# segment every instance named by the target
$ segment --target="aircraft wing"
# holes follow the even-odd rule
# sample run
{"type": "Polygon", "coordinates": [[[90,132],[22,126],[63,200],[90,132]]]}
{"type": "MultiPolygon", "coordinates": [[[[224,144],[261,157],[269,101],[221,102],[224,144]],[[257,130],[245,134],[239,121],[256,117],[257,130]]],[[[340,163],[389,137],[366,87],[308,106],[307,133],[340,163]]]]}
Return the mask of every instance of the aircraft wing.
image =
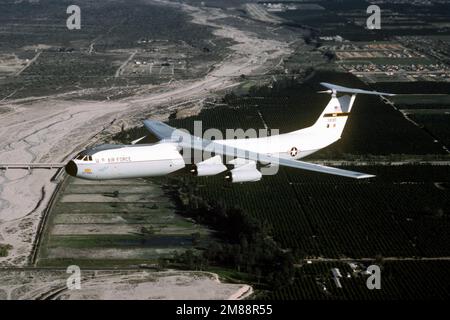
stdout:
{"type": "MultiPolygon", "coordinates": [[[[213,142],[214,141],[208,141],[210,143],[200,149],[228,156],[257,161],[274,165],[279,165],[294,168],[324,173],[358,179],[375,177],[372,175],[330,167],[296,160],[292,159],[257,153],[213,142]]],[[[195,149],[199,149],[194,143],[192,147],[195,149]]]]}
{"type": "Polygon", "coordinates": [[[287,166],[289,167],[301,169],[318,172],[335,175],[358,179],[362,179],[376,177],[373,175],[352,171],[346,170],[315,164],[297,160],[280,158],[279,163],[281,165],[287,166]]]}
{"type": "Polygon", "coordinates": [[[159,139],[170,139],[176,129],[162,122],[154,120],[145,120],[144,122],[144,126],[159,139]]]}
{"type": "Polygon", "coordinates": [[[193,136],[184,131],[179,130],[169,126],[161,122],[153,120],[145,120],[144,125],[149,131],[155,134],[158,138],[178,143],[182,147],[195,149],[228,156],[268,163],[275,165],[280,165],[300,169],[353,178],[360,179],[375,177],[373,175],[340,169],[301,161],[254,152],[229,146],[212,141],[193,136]]]}

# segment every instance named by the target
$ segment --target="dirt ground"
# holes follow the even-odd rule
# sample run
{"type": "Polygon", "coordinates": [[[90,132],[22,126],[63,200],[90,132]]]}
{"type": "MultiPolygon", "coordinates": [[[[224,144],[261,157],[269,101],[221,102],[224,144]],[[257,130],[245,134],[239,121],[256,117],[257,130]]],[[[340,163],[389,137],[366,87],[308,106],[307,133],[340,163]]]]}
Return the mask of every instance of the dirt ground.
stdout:
{"type": "Polygon", "coordinates": [[[62,270],[53,271],[49,270],[20,270],[12,271],[0,270],[0,276],[3,280],[0,284],[0,300],[13,299],[61,299],[65,300],[96,299],[102,300],[106,299],[113,300],[164,300],[168,299],[187,300],[209,299],[220,300],[234,300],[245,299],[253,293],[252,287],[244,284],[227,284],[220,281],[217,274],[205,272],[177,271],[172,270],[161,272],[154,272],[145,270],[139,271],[103,271],[81,270],[81,288],[77,290],[68,290],[67,285],[67,279],[72,275],[62,270]]]}

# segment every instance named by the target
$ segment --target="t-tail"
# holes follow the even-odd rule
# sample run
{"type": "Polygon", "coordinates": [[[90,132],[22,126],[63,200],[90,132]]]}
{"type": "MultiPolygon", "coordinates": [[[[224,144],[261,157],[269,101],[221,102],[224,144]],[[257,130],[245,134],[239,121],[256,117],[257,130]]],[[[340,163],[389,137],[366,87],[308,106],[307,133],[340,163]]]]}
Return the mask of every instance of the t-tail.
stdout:
{"type": "Polygon", "coordinates": [[[357,94],[364,94],[384,96],[394,96],[395,94],[386,93],[374,91],[369,91],[358,89],[349,88],[328,83],[320,83],[329,90],[319,92],[322,93],[327,93],[331,94],[331,98],[327,105],[313,126],[306,129],[328,138],[330,144],[340,139],[345,126],[355,101],[357,94]],[[352,95],[346,95],[338,96],[339,93],[349,93],[352,95]]]}

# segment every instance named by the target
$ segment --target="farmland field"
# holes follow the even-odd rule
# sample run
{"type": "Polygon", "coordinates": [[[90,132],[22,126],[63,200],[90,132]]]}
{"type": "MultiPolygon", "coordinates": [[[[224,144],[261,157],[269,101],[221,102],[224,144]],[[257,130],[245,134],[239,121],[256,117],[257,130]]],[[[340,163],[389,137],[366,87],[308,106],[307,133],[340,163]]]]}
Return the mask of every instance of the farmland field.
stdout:
{"type": "Polygon", "coordinates": [[[375,86],[381,90],[386,90],[390,87],[399,92],[404,93],[400,95],[389,98],[395,105],[398,108],[427,132],[435,139],[440,141],[447,149],[450,147],[450,118],[449,114],[450,106],[450,85],[447,83],[428,83],[419,82],[415,83],[398,83],[390,85],[385,83],[379,83],[375,86]]]}
{"type": "Polygon", "coordinates": [[[448,112],[437,114],[432,114],[418,113],[410,114],[409,117],[413,119],[413,120],[421,125],[430,132],[438,139],[448,148],[450,148],[450,112],[446,111],[448,112]]]}
{"type": "Polygon", "coordinates": [[[21,98],[29,96],[44,96],[48,94],[63,93],[89,89],[83,98],[102,99],[116,98],[131,95],[136,85],[149,84],[160,84],[173,78],[178,80],[203,76],[211,66],[225,57],[229,52],[227,47],[231,42],[227,39],[216,39],[210,28],[189,22],[186,14],[173,8],[143,1],[137,1],[131,6],[125,1],[94,2],[83,0],[76,3],[83,9],[81,30],[68,30],[66,26],[66,9],[71,3],[64,1],[43,0],[37,3],[29,2],[9,2],[0,4],[0,60],[8,62],[0,68],[0,98],[21,98]],[[171,61],[170,58],[184,53],[182,58],[171,61]],[[119,93],[109,92],[115,88],[124,88],[119,93]],[[148,66],[155,64],[154,70],[149,70],[148,66]],[[122,63],[126,72],[120,72],[122,63]]]}
{"type": "Polygon", "coordinates": [[[299,258],[312,256],[366,258],[378,255],[399,257],[420,256],[429,257],[450,255],[450,249],[447,244],[450,240],[449,236],[450,193],[448,188],[443,189],[435,185],[435,181],[449,183],[450,169],[447,167],[363,167],[359,166],[356,170],[378,174],[377,178],[368,182],[356,182],[342,178],[330,177],[283,168],[277,176],[266,176],[258,184],[249,184],[225,186],[222,177],[209,177],[198,180],[199,192],[203,197],[236,205],[258,218],[267,222],[273,230],[274,239],[285,247],[293,249],[299,258]],[[412,175],[417,171],[428,177],[424,182],[412,175]]]}
{"type": "Polygon", "coordinates": [[[357,0],[345,1],[308,1],[322,6],[325,10],[305,10],[302,8],[273,13],[288,21],[291,26],[306,25],[313,28],[316,32],[322,36],[334,36],[339,35],[351,41],[370,41],[372,40],[381,41],[389,39],[393,36],[412,35],[434,35],[439,34],[443,37],[449,34],[448,28],[437,25],[436,21],[447,21],[445,13],[449,10],[449,3],[435,3],[432,5],[422,5],[412,6],[407,3],[397,3],[383,2],[383,10],[385,10],[381,30],[372,31],[364,28],[368,15],[366,14],[367,2],[357,0]]]}
{"type": "Polygon", "coordinates": [[[388,98],[392,101],[399,107],[403,109],[404,108],[412,109],[413,108],[417,108],[421,109],[428,108],[432,109],[437,108],[435,109],[448,108],[450,105],[450,94],[407,94],[403,95],[399,95],[388,98]]]}
{"type": "Polygon", "coordinates": [[[183,252],[188,249],[200,249],[208,243],[211,234],[209,230],[176,214],[174,205],[157,183],[145,180],[97,182],[86,181],[69,178],[64,184],[63,189],[51,210],[49,219],[39,251],[37,266],[54,266],[65,265],[69,262],[89,266],[127,266],[142,263],[156,263],[158,259],[173,257],[174,252],[183,252]]]}
{"type": "MultiPolygon", "coordinates": [[[[381,290],[369,290],[366,285],[367,276],[355,272],[350,268],[348,263],[340,262],[327,262],[306,264],[299,267],[293,284],[269,294],[264,298],[278,300],[403,300],[415,300],[419,299],[432,300],[446,300],[450,295],[450,262],[446,261],[386,261],[381,263],[381,290]],[[342,288],[337,288],[333,280],[331,272],[331,268],[338,268],[343,276],[340,280],[342,288]]],[[[360,265],[364,268],[369,266],[371,262],[365,261],[360,265]]]]}

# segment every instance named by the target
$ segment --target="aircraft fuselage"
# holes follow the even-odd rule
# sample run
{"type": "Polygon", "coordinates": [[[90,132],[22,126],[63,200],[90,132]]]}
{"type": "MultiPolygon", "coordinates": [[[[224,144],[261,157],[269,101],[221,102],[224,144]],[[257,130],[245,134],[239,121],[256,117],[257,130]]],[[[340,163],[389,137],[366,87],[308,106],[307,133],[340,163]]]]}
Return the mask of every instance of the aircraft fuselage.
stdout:
{"type": "Polygon", "coordinates": [[[140,146],[136,145],[114,147],[108,146],[101,146],[97,148],[89,149],[82,152],[74,159],[69,162],[66,167],[66,171],[69,175],[84,179],[91,180],[123,179],[166,175],[185,167],[185,163],[183,158],[173,144],[164,143],[160,144],[140,146]]]}

